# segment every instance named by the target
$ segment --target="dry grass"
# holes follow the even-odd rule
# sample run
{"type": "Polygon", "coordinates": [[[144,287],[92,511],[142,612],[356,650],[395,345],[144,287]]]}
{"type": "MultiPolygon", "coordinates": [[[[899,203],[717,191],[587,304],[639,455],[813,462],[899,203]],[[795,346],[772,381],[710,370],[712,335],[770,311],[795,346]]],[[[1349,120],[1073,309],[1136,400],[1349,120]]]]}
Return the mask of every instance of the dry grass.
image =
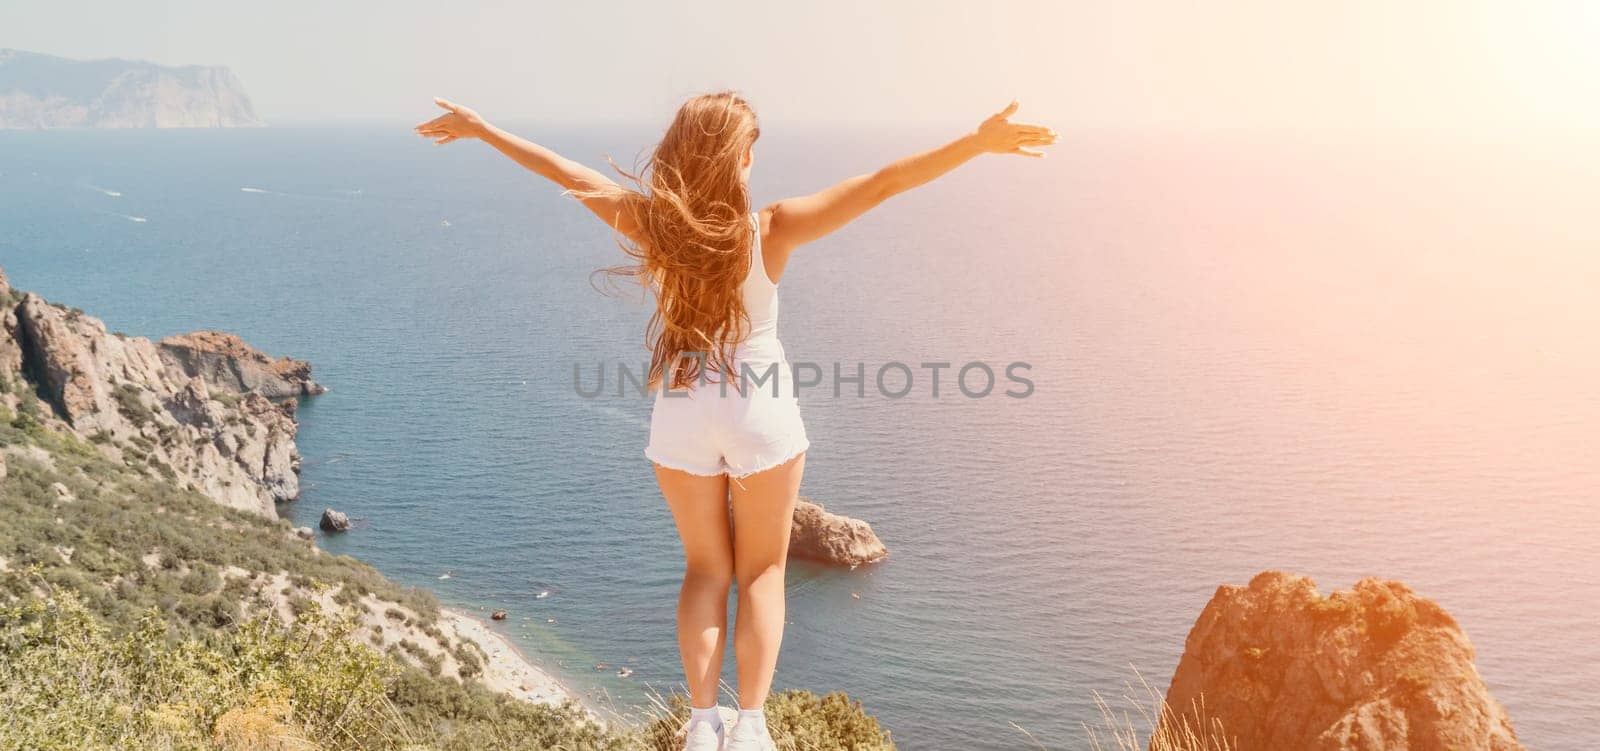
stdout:
{"type": "MultiPolygon", "coordinates": [[[[1139,687],[1127,684],[1115,706],[1097,691],[1093,695],[1101,716],[1099,725],[1083,724],[1084,733],[1093,751],[1234,751],[1234,746],[1225,733],[1220,720],[1208,717],[1203,703],[1198,703],[1184,713],[1175,712],[1135,669],[1139,687]]],[[[1048,751],[1048,747],[1025,729],[1012,723],[1013,727],[1028,739],[1035,748],[1048,751]]]]}

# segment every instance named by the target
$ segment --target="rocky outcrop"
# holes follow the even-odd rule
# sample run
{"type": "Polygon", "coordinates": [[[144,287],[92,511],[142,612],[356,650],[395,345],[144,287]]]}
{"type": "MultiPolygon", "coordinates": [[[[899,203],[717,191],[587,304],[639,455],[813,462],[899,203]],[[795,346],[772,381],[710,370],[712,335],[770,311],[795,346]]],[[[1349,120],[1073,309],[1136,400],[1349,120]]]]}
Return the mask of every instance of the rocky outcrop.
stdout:
{"type": "Polygon", "coordinates": [[[191,376],[202,378],[214,389],[230,393],[253,391],[272,400],[324,393],[325,389],[312,381],[310,363],[285,357],[274,359],[245,343],[236,335],[214,331],[199,331],[165,338],[159,342],[161,355],[168,364],[191,376]]]}
{"type": "MultiPolygon", "coordinates": [[[[170,362],[151,340],[108,333],[102,322],[75,309],[53,304],[35,294],[7,292],[0,300],[0,385],[6,387],[0,401],[17,411],[37,393],[44,403],[38,418],[57,422],[113,457],[155,475],[166,476],[209,495],[225,505],[275,518],[275,503],[299,496],[299,455],[295,443],[294,402],[275,403],[254,389],[195,376],[170,362]]],[[[248,373],[259,364],[254,357],[234,371],[248,373]]],[[[224,355],[214,354],[219,371],[224,355]]],[[[310,385],[309,372],[301,383],[310,385]]]]}
{"type": "Polygon", "coordinates": [[[19,377],[22,364],[20,341],[20,322],[15,311],[15,296],[2,269],[0,269],[0,382],[6,382],[19,377]]]}
{"type": "MultiPolygon", "coordinates": [[[[110,354],[98,342],[105,334],[103,327],[98,331],[78,313],[52,305],[32,293],[24,295],[14,313],[21,323],[19,342],[25,363],[31,361],[34,376],[40,381],[41,389],[75,428],[91,429],[116,422],[117,411],[110,397],[110,387],[97,371],[97,355],[110,354]]],[[[136,350],[131,358],[120,352],[104,359],[122,362],[121,375],[133,375],[140,380],[159,375],[159,370],[152,371],[149,362],[139,362],[136,350]]]]}
{"type": "Polygon", "coordinates": [[[351,522],[347,515],[331,508],[326,508],[320,518],[319,525],[322,530],[329,532],[344,532],[350,530],[351,522]]]}
{"type": "Polygon", "coordinates": [[[115,60],[80,61],[18,50],[0,49],[0,128],[178,128],[262,126],[239,79],[226,67],[198,66],[169,67],[141,61],[115,60]]]}
{"type": "Polygon", "coordinates": [[[1175,714],[1163,720],[1169,729],[1185,724],[1209,729],[1217,721],[1237,751],[1379,751],[1389,749],[1420,751],[1512,751],[1522,749],[1507,714],[1489,693],[1474,665],[1474,649],[1453,617],[1402,583],[1369,578],[1358,582],[1353,589],[1322,597],[1309,577],[1267,571],[1244,586],[1221,586],[1194,625],[1165,698],[1175,714]],[[1204,720],[1194,708],[1204,706],[1204,720]]]}
{"type": "Polygon", "coordinates": [[[887,556],[887,550],[867,522],[827,512],[822,506],[808,499],[800,498],[796,508],[792,526],[789,555],[795,557],[851,567],[880,560],[887,556]]]}

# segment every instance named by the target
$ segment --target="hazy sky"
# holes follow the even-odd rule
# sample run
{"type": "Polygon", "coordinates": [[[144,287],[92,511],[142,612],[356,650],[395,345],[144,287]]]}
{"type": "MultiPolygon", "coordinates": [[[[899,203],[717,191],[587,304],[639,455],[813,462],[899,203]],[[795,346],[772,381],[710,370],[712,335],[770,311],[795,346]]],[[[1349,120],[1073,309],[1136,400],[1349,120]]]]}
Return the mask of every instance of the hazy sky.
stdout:
{"type": "Polygon", "coordinates": [[[749,2],[310,2],[7,0],[0,6],[0,45],[80,58],[116,57],[231,66],[247,86],[261,114],[271,121],[353,118],[418,119],[436,94],[458,99],[496,117],[558,121],[661,120],[686,93],[727,86],[749,93],[766,119],[789,121],[967,121],[1019,96],[1029,114],[1061,126],[1289,127],[1600,126],[1600,2],[1581,0],[1244,0],[1209,2],[749,2]]]}

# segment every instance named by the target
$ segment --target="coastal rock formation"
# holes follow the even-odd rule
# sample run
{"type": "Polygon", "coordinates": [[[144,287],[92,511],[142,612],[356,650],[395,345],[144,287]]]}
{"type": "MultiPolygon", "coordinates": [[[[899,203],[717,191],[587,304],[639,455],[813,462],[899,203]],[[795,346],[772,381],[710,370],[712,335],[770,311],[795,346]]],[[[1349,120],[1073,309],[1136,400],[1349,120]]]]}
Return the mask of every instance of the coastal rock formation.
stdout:
{"type": "MultiPolygon", "coordinates": [[[[241,379],[235,384],[193,376],[164,357],[161,349],[147,339],[108,333],[102,322],[77,310],[53,304],[33,293],[18,294],[7,289],[0,297],[0,403],[15,411],[28,411],[47,423],[57,422],[112,457],[155,475],[170,477],[229,506],[275,518],[275,502],[293,499],[299,495],[299,463],[293,402],[274,403],[241,379]]],[[[246,374],[259,366],[258,358],[250,357],[231,371],[246,374]]],[[[227,370],[222,354],[212,353],[216,370],[227,370]]],[[[310,384],[308,372],[299,383],[310,384]]]]}
{"type": "Polygon", "coordinates": [[[343,532],[349,530],[351,523],[347,515],[343,513],[330,508],[326,508],[321,516],[319,523],[320,528],[329,532],[343,532]]]}
{"type": "Polygon", "coordinates": [[[851,567],[880,560],[888,555],[886,548],[867,522],[827,512],[822,506],[805,498],[800,498],[795,511],[789,551],[791,556],[851,567]]]}
{"type": "MultiPolygon", "coordinates": [[[[391,584],[365,564],[319,550],[311,527],[290,528],[278,521],[273,502],[298,492],[293,399],[276,404],[256,389],[311,393],[309,366],[294,361],[269,359],[224,334],[190,335],[179,353],[145,339],[107,333],[103,324],[80,311],[12,291],[0,272],[0,412],[10,432],[0,448],[0,489],[4,489],[0,549],[29,553],[38,542],[41,572],[28,577],[52,583],[53,594],[76,591],[107,602],[163,603],[162,615],[206,631],[264,613],[288,622],[315,611],[353,618],[345,637],[444,681],[471,681],[521,700],[559,708],[580,698],[519,654],[514,646],[485,623],[441,607],[428,593],[391,584]],[[196,493],[258,515],[227,514],[193,498],[196,493]],[[168,525],[192,525],[186,534],[167,534],[168,525]],[[146,567],[145,575],[129,575],[130,565],[146,567]]],[[[130,627],[147,609],[127,606],[115,615],[130,627]]],[[[347,528],[349,517],[330,509],[323,524],[347,528]]],[[[75,749],[79,724],[53,737],[75,749]]],[[[49,688],[29,692],[48,713],[49,688]]],[[[18,560],[0,556],[0,572],[14,572],[18,560]]],[[[371,664],[373,679],[387,674],[371,664]]]]}
{"type": "Polygon", "coordinates": [[[2,269],[0,269],[0,379],[10,380],[19,376],[22,365],[19,328],[20,323],[15,310],[15,296],[2,269]]]}
{"type": "Polygon", "coordinates": [[[80,61],[18,50],[0,49],[0,128],[166,128],[262,126],[239,79],[226,67],[194,66],[170,67],[141,61],[113,60],[80,61]]]}
{"type": "Polygon", "coordinates": [[[212,389],[229,393],[256,392],[269,399],[279,399],[324,393],[325,389],[311,380],[309,363],[285,357],[274,359],[245,343],[236,335],[214,331],[199,331],[170,337],[159,341],[161,356],[166,362],[191,376],[203,378],[212,389]]]}
{"type": "Polygon", "coordinates": [[[1194,625],[1165,698],[1175,713],[1163,721],[1170,729],[1182,722],[1202,729],[1217,721],[1237,751],[1378,751],[1397,748],[1418,751],[1513,751],[1523,749],[1503,708],[1493,699],[1475,668],[1473,647],[1454,619],[1441,608],[1401,583],[1370,578],[1358,582],[1353,589],[1323,597],[1308,577],[1268,571],[1255,577],[1247,586],[1221,586],[1194,625]],[[1203,705],[1203,721],[1194,709],[1203,705]]]}

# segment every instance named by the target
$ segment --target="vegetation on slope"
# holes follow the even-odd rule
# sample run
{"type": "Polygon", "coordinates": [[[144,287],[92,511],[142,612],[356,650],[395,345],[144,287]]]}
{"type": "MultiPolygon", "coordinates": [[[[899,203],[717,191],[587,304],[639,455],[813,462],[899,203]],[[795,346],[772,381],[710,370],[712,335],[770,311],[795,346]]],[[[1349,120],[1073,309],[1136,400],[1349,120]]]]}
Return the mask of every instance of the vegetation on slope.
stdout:
{"type": "MultiPolygon", "coordinates": [[[[439,656],[379,652],[362,615],[402,613],[408,627],[434,631],[440,606],[428,591],[398,586],[355,558],[330,555],[295,537],[287,523],[232,510],[135,465],[112,462],[92,443],[46,428],[31,390],[16,382],[0,385],[16,395],[17,412],[0,407],[0,453],[6,476],[0,483],[0,707],[0,749],[440,749],[676,749],[672,736],[687,712],[680,697],[639,727],[601,727],[578,707],[551,708],[497,696],[470,679],[478,663],[468,649],[454,653],[455,672],[439,670],[439,656]],[[276,575],[271,593],[259,589],[267,575],[276,575]]],[[[785,749],[892,749],[887,734],[848,697],[794,691],[773,696],[767,711],[785,749]]]]}
{"type": "Polygon", "coordinates": [[[118,636],[72,592],[49,592],[17,601],[0,612],[0,702],[10,710],[0,722],[0,747],[19,749],[329,749],[623,749],[629,741],[624,735],[608,733],[571,708],[561,710],[489,696],[483,689],[430,676],[389,659],[349,636],[353,623],[312,610],[288,625],[267,613],[203,636],[177,636],[157,609],[145,613],[118,636]]]}

